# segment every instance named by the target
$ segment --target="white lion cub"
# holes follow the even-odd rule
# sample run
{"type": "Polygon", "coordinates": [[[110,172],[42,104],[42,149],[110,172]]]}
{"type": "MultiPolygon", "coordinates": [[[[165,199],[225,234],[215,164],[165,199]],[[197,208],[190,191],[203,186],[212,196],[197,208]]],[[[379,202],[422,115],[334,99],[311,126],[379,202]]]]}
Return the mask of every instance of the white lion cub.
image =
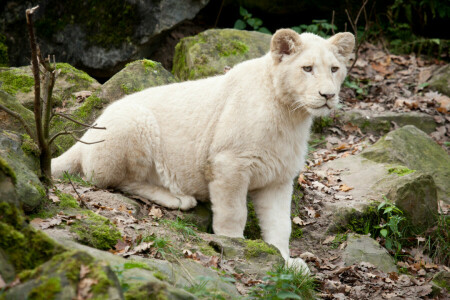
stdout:
{"type": "Polygon", "coordinates": [[[302,168],[313,116],[325,116],[337,104],[340,87],[346,75],[346,63],[354,47],[354,36],[350,33],[339,33],[326,40],[314,34],[306,33],[300,35],[290,29],[280,29],[273,35],[269,53],[262,57],[238,64],[225,75],[151,88],[128,96],[108,106],[96,122],[98,126],[104,126],[107,130],[88,130],[82,138],[86,142],[105,141],[94,145],[76,144],[65,153],[52,161],[53,176],[60,176],[63,171],[82,173],[100,187],[114,188],[149,199],[167,208],[187,210],[194,207],[198,201],[211,200],[213,213],[213,229],[215,234],[242,238],[247,216],[246,196],[250,195],[260,222],[263,240],[277,247],[288,264],[309,270],[303,260],[289,258],[291,196],[293,189],[293,179],[302,168]]]}

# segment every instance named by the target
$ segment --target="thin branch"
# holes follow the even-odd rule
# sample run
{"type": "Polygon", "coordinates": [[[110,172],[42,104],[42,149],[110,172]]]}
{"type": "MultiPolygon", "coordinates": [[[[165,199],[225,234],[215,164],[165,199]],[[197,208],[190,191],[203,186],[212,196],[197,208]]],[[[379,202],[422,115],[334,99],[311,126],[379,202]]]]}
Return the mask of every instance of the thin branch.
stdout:
{"type": "Polygon", "coordinates": [[[79,140],[75,135],[74,137],[74,133],[81,132],[85,131],[91,128],[95,128],[94,126],[97,124],[95,124],[91,126],[93,127],[84,128],[79,130],[73,130],[67,131],[66,127],[65,129],[64,127],[64,131],[59,132],[52,136],[49,141],[49,145],[51,145],[56,138],[63,135],[70,135],[76,140],[82,143],[87,144],[94,144],[99,143],[105,141],[103,140],[94,142],[90,143],[91,142],[86,142],[79,140]]]}
{"type": "Polygon", "coordinates": [[[214,24],[214,27],[212,28],[216,28],[221,14],[224,4],[225,0],[222,0],[220,8],[214,24]]]}
{"type": "MultiPolygon", "coordinates": [[[[357,24],[360,16],[363,11],[364,11],[366,17],[366,14],[365,7],[369,0],[365,0],[359,10],[355,20],[353,21],[347,9],[345,9],[348,19],[353,30],[357,41],[357,46],[355,52],[355,56],[354,60],[352,64],[348,70],[348,74],[350,74],[350,72],[353,68],[354,67],[359,56],[359,50],[362,44],[363,40],[363,38],[359,39],[359,43],[358,40],[358,35],[357,24]]],[[[366,23],[365,30],[363,36],[364,38],[367,32],[367,20],[366,18],[366,23]]]]}
{"type": "Polygon", "coordinates": [[[106,127],[95,127],[95,123],[94,125],[90,125],[82,123],[64,114],[60,113],[55,113],[53,114],[67,119],[79,125],[89,128],[97,129],[106,130],[106,127]]]}
{"type": "Polygon", "coordinates": [[[46,149],[46,145],[42,131],[41,106],[40,99],[40,86],[39,65],[38,61],[37,48],[33,25],[32,17],[34,13],[40,6],[36,6],[26,10],[26,18],[31,50],[32,69],[34,78],[34,111],[36,127],[36,136],[39,147],[41,150],[46,149]]]}
{"type": "Polygon", "coordinates": [[[76,189],[71,179],[70,180],[70,176],[67,171],[65,171],[66,177],[69,181],[73,189],[77,195],[78,197],[78,201],[79,199],[82,208],[84,208],[88,209],[88,207],[84,201],[81,196],[76,189]]]}
{"type": "Polygon", "coordinates": [[[335,35],[334,26],[335,14],[335,10],[332,11],[332,15],[331,26],[332,34],[335,35]]]}
{"type": "Polygon", "coordinates": [[[73,134],[70,134],[72,137],[73,138],[77,141],[84,144],[90,145],[100,143],[106,141],[104,140],[97,141],[93,142],[85,142],[79,139],[72,133],[73,134]]]}
{"type": "Polygon", "coordinates": [[[8,114],[17,119],[21,124],[24,128],[28,135],[34,140],[36,140],[33,132],[26,122],[20,114],[13,111],[4,106],[5,105],[0,104],[0,109],[4,111],[8,114]]]}

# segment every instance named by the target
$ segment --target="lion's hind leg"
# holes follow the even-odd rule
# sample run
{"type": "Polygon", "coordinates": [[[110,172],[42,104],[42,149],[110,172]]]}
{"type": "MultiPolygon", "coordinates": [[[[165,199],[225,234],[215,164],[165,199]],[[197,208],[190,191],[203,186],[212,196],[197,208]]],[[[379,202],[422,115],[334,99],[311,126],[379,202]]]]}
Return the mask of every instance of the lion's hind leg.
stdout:
{"type": "Polygon", "coordinates": [[[157,204],[170,209],[175,209],[188,210],[196,206],[197,202],[195,198],[191,196],[174,194],[165,188],[147,183],[125,183],[119,188],[122,190],[131,194],[139,196],[148,199],[157,204]]]}

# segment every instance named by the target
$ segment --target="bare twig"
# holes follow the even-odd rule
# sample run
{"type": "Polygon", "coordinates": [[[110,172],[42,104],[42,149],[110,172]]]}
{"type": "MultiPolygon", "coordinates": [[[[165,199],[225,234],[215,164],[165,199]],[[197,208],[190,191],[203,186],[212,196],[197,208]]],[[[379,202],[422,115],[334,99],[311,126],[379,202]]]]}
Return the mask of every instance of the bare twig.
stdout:
{"type": "Polygon", "coordinates": [[[77,141],[84,144],[90,145],[100,143],[106,141],[104,140],[97,141],[93,142],[86,142],[79,139],[73,134],[70,134],[72,137],[73,138],[77,141]]]}
{"type": "Polygon", "coordinates": [[[97,129],[106,130],[106,127],[98,127],[94,126],[97,124],[91,125],[87,125],[89,124],[82,123],[72,118],[67,115],[60,113],[53,113],[53,114],[67,119],[77,124],[88,128],[89,130],[90,128],[97,129]]]}
{"type": "MultiPolygon", "coordinates": [[[[357,46],[355,52],[355,56],[354,60],[352,64],[348,70],[348,74],[353,69],[359,56],[359,50],[363,42],[363,38],[359,39],[359,42],[358,39],[358,35],[357,24],[360,16],[363,11],[364,11],[364,15],[367,16],[366,12],[365,11],[365,7],[368,2],[368,0],[364,0],[364,1],[356,16],[355,20],[352,20],[352,19],[347,9],[345,9],[346,15],[347,13],[348,20],[354,32],[357,43],[357,46]]],[[[363,35],[364,37],[368,29],[367,24],[367,20],[366,18],[366,23],[365,30],[363,35]]]]}
{"type": "Polygon", "coordinates": [[[21,124],[24,128],[28,135],[34,140],[36,140],[35,136],[33,132],[21,115],[11,110],[4,106],[5,105],[0,104],[0,109],[4,111],[8,114],[17,119],[21,124]]]}
{"type": "Polygon", "coordinates": [[[93,142],[85,142],[77,138],[74,134],[74,133],[81,132],[85,131],[91,128],[98,129],[103,129],[99,127],[100,128],[93,127],[97,124],[92,125],[92,127],[89,127],[78,130],[72,130],[68,131],[65,127],[64,130],[55,134],[50,138],[49,143],[50,144],[58,137],[64,135],[70,135],[76,140],[82,143],[87,144],[94,144],[99,143],[104,141],[104,140],[93,142]]]}
{"type": "Polygon", "coordinates": [[[224,4],[225,0],[222,0],[220,8],[214,24],[214,27],[212,28],[216,28],[221,14],[224,4]]]}
{"type": "Polygon", "coordinates": [[[84,208],[88,209],[88,207],[84,201],[81,196],[76,189],[71,179],[70,180],[70,176],[67,171],[63,172],[65,173],[66,177],[69,181],[69,182],[71,185],[73,189],[77,195],[78,199],[80,201],[80,205],[83,209],[84,208]]]}
{"type": "Polygon", "coordinates": [[[36,136],[38,144],[40,149],[44,149],[45,145],[44,137],[42,131],[42,127],[40,95],[40,84],[39,67],[37,50],[37,46],[35,38],[32,17],[34,13],[40,6],[36,6],[26,10],[26,17],[27,25],[29,36],[31,52],[32,69],[35,83],[34,84],[34,111],[36,127],[36,136]]]}
{"type": "Polygon", "coordinates": [[[335,10],[332,11],[332,15],[331,26],[332,34],[335,35],[334,27],[335,11],[335,10]]]}

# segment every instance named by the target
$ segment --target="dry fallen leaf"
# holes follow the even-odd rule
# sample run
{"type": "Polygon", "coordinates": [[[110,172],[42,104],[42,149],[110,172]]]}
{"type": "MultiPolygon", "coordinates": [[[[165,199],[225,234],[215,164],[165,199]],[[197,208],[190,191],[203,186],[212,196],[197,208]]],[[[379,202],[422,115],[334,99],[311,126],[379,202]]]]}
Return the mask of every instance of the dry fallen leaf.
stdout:
{"type": "Polygon", "coordinates": [[[339,185],[341,186],[339,187],[341,191],[346,192],[350,191],[351,190],[355,188],[345,185],[347,184],[341,184],[343,185],[339,185]]]}
{"type": "Polygon", "coordinates": [[[155,219],[159,219],[163,217],[163,214],[161,209],[156,207],[156,206],[153,205],[150,210],[150,211],[148,215],[154,218],[155,219]]]}
{"type": "Polygon", "coordinates": [[[335,237],[336,236],[327,236],[327,238],[321,243],[325,245],[328,244],[329,244],[334,241],[335,237]]]}
{"type": "Polygon", "coordinates": [[[297,217],[294,217],[292,221],[293,223],[301,226],[305,225],[305,223],[300,217],[296,216],[297,217]]]}
{"type": "Polygon", "coordinates": [[[1,275],[0,276],[0,289],[3,289],[6,285],[6,284],[1,275]]]}

